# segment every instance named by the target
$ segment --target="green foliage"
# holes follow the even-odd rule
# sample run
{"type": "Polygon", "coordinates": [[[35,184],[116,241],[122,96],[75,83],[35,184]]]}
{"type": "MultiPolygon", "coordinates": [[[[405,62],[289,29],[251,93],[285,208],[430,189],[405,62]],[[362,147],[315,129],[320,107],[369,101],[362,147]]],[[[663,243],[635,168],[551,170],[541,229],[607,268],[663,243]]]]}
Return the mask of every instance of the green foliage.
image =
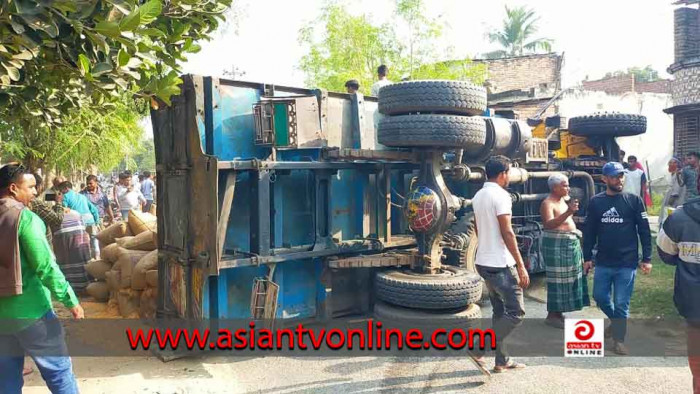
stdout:
{"type": "Polygon", "coordinates": [[[441,62],[446,56],[437,52],[437,44],[442,35],[442,27],[437,21],[426,18],[422,0],[398,0],[395,12],[395,20],[392,24],[374,25],[366,14],[356,16],[349,13],[345,7],[336,3],[327,4],[319,17],[302,28],[299,33],[299,42],[309,48],[300,63],[300,69],[305,73],[307,86],[322,88],[334,91],[345,91],[344,84],[348,79],[357,79],[360,84],[360,92],[369,95],[371,86],[376,80],[376,70],[379,65],[384,64],[389,66],[389,80],[398,81],[405,77],[412,79],[457,79],[470,80],[476,83],[483,83],[486,72],[485,66],[473,64],[468,60],[441,62]],[[408,36],[405,41],[398,33],[400,27],[406,27],[408,36]]]}
{"type": "Polygon", "coordinates": [[[657,70],[653,69],[651,65],[647,65],[647,66],[643,68],[637,67],[633,67],[629,68],[625,71],[621,70],[606,73],[605,78],[617,77],[621,76],[630,75],[634,76],[635,82],[651,82],[660,80],[659,73],[657,70]]]}
{"type": "Polygon", "coordinates": [[[26,123],[21,127],[46,128],[62,123],[62,115],[77,107],[91,104],[111,106],[124,90],[128,90],[146,97],[154,96],[168,103],[171,95],[178,92],[179,78],[171,76],[171,70],[179,71],[178,61],[185,61],[185,54],[197,52],[200,47],[194,42],[205,38],[217,28],[222,15],[232,0],[197,1],[193,0],[55,0],[51,1],[7,0],[0,3],[0,87],[0,118],[14,124],[13,118],[26,123]]]}
{"type": "Polygon", "coordinates": [[[306,75],[306,85],[337,91],[344,91],[344,83],[350,79],[357,79],[360,84],[360,90],[367,95],[378,66],[382,64],[394,64],[398,62],[401,52],[391,26],[387,25],[373,26],[366,15],[356,16],[350,15],[343,6],[332,4],[325,7],[318,19],[306,25],[299,33],[299,42],[309,46],[309,52],[301,59],[300,68],[306,75]],[[320,43],[316,42],[315,34],[320,34],[324,37],[320,43]]]}
{"type": "Polygon", "coordinates": [[[1,154],[14,156],[39,167],[56,166],[60,169],[94,162],[98,166],[114,165],[115,156],[124,156],[124,144],[138,141],[132,120],[139,115],[134,110],[132,97],[159,99],[169,105],[171,95],[179,94],[179,63],[186,60],[185,55],[201,50],[196,41],[208,38],[217,28],[232,0],[41,0],[5,0],[0,3],[0,112],[1,154]],[[105,158],[85,161],[84,156],[92,157],[99,154],[105,158]],[[117,149],[107,150],[106,145],[119,144],[117,149]]]}
{"type": "Polygon", "coordinates": [[[141,143],[136,151],[132,157],[134,162],[128,167],[137,169],[138,171],[142,171],[147,170],[153,172],[155,171],[156,164],[155,159],[155,150],[154,143],[153,139],[146,139],[141,143]]]}
{"type": "Polygon", "coordinates": [[[664,195],[660,193],[652,193],[652,201],[653,205],[647,209],[648,214],[652,216],[659,216],[661,210],[664,197],[664,195]]]}
{"type": "Polygon", "coordinates": [[[489,40],[493,43],[497,43],[503,48],[485,54],[485,58],[499,58],[516,56],[520,56],[529,53],[535,53],[541,50],[550,53],[553,40],[546,38],[542,38],[532,39],[538,30],[537,24],[539,20],[534,11],[523,6],[510,9],[507,5],[506,8],[506,17],[503,21],[501,30],[489,34],[489,40]]]}
{"type": "Polygon", "coordinates": [[[62,125],[46,129],[30,129],[20,133],[10,127],[0,127],[0,151],[6,156],[24,160],[26,164],[38,168],[56,168],[59,172],[68,174],[78,170],[84,170],[94,166],[101,170],[108,170],[114,167],[138,145],[143,135],[143,130],[138,123],[143,116],[147,107],[141,99],[141,109],[137,108],[137,104],[131,97],[122,97],[108,110],[91,106],[85,106],[67,115],[62,125]]]}

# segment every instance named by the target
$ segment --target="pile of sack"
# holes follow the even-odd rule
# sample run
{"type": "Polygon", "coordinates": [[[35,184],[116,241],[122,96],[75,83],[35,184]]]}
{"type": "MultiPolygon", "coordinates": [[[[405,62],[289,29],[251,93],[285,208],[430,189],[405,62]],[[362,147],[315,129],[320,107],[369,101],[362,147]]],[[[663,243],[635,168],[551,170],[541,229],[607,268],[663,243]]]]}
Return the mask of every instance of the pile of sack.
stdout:
{"type": "Polygon", "coordinates": [[[113,224],[97,235],[100,245],[102,259],[89,262],[86,267],[88,273],[98,280],[87,287],[87,293],[99,301],[108,303],[108,308],[117,309],[120,315],[126,318],[151,318],[155,317],[158,279],[157,263],[158,259],[156,215],[131,210],[128,221],[113,224]]]}

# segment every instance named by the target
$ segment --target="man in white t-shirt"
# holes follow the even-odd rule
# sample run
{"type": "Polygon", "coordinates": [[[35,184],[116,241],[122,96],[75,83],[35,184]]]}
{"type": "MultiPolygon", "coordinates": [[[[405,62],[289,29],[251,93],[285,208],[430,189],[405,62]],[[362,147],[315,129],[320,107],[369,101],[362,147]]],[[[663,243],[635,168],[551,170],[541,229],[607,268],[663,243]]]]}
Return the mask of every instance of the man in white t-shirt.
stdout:
{"type": "Polygon", "coordinates": [[[123,173],[119,175],[119,182],[114,189],[114,198],[117,203],[119,210],[124,221],[128,220],[129,212],[132,209],[142,210],[147,201],[139,190],[136,190],[132,184],[131,186],[131,177],[127,174],[123,173]]]}
{"type": "MultiPolygon", "coordinates": [[[[486,162],[485,171],[488,179],[471,201],[476,221],[476,229],[478,236],[478,246],[475,263],[477,271],[485,281],[493,309],[493,327],[497,340],[497,346],[494,372],[502,372],[512,369],[525,368],[524,364],[518,363],[509,357],[505,342],[508,336],[522,321],[525,314],[524,307],[523,290],[529,286],[529,277],[517,245],[516,237],[511,225],[512,201],[510,194],[505,190],[509,183],[508,174],[510,167],[510,160],[502,156],[493,156],[486,162]]],[[[485,363],[482,352],[475,352],[473,357],[481,366],[485,363]]]]}
{"type": "Polygon", "coordinates": [[[385,65],[380,65],[377,70],[378,77],[378,81],[372,85],[371,90],[371,95],[377,97],[381,88],[392,83],[387,77],[388,71],[388,67],[385,65]]]}

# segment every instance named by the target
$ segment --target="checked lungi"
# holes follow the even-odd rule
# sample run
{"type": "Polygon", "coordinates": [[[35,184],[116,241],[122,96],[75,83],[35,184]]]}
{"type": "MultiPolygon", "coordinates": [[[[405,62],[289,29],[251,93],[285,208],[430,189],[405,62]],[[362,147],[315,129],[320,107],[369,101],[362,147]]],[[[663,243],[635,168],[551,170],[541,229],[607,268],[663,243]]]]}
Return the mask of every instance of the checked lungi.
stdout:
{"type": "Polygon", "coordinates": [[[73,289],[77,292],[84,290],[89,283],[85,266],[91,258],[90,238],[86,231],[80,216],[77,212],[71,211],[65,214],[60,230],[55,231],[53,240],[56,259],[59,266],[66,279],[70,284],[73,289]]]}
{"type": "Polygon", "coordinates": [[[580,232],[568,232],[548,230],[543,232],[542,245],[541,250],[545,261],[547,285],[547,311],[552,312],[567,312],[579,310],[590,304],[587,279],[583,272],[583,255],[581,245],[580,232]]]}

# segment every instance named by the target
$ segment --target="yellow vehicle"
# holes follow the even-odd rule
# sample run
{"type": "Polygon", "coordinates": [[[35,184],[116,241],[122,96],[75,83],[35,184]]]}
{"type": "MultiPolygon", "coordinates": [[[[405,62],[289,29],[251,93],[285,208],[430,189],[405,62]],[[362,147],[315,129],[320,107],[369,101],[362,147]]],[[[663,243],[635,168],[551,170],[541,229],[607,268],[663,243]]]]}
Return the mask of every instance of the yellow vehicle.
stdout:
{"type": "Polygon", "coordinates": [[[558,159],[573,159],[584,156],[595,156],[598,154],[595,149],[588,144],[588,138],[571,134],[568,130],[555,127],[547,127],[547,120],[539,120],[539,124],[534,127],[533,132],[534,137],[547,139],[553,142],[559,140],[559,149],[553,150],[554,157],[558,159]],[[558,132],[558,138],[553,134],[558,132]]]}

